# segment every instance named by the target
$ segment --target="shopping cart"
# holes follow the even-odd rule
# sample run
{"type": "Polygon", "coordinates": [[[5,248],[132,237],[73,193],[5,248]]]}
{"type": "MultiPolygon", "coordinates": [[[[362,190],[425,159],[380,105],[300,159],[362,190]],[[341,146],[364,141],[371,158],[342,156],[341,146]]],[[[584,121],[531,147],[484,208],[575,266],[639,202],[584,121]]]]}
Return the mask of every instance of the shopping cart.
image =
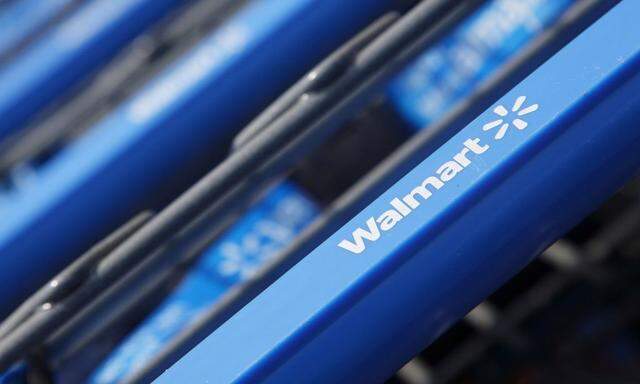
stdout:
{"type": "MultiPolygon", "coordinates": [[[[304,28],[312,17],[317,40],[293,33],[274,34],[258,51],[281,55],[272,62],[245,61],[227,74],[228,92],[201,105],[197,96],[183,103],[200,105],[201,114],[179,120],[180,113],[158,126],[171,133],[196,123],[190,153],[201,156],[206,147],[219,150],[189,168],[194,175],[178,184],[184,154],[176,137],[153,130],[140,142],[164,145],[139,163],[123,156],[119,179],[137,164],[153,164],[161,178],[144,189],[129,183],[99,214],[83,215],[88,203],[81,203],[73,219],[105,224],[76,229],[87,239],[57,265],[76,259],[0,324],[0,367],[8,370],[3,380],[63,382],[385,382],[416,383],[473,382],[634,382],[640,379],[635,294],[638,211],[637,190],[640,132],[634,122],[639,107],[639,4],[634,1],[456,1],[434,0],[417,2],[370,2],[371,8],[329,2],[281,1],[302,12],[281,13],[290,28],[304,28]],[[228,125],[228,141],[203,142],[209,124],[227,123],[216,116],[237,110],[238,94],[283,73],[294,73],[329,52],[330,46],[357,32],[241,130],[233,130],[242,120],[240,116],[228,125]],[[108,222],[100,220],[137,192],[139,202],[108,222]],[[120,225],[117,230],[80,256],[79,250],[120,225]],[[153,211],[140,212],[151,200],[153,211]]],[[[138,112],[139,122],[155,121],[145,111],[162,114],[168,103],[154,109],[154,99],[179,92],[160,79],[137,95],[122,82],[103,89],[91,84],[80,95],[124,93],[108,109],[129,108],[138,112]]],[[[264,0],[236,6],[219,17],[254,24],[277,12],[275,4],[264,0]]],[[[90,130],[68,144],[97,152],[115,132],[105,128],[93,147],[85,144],[90,130]]],[[[2,270],[27,275],[32,267],[23,260],[2,270]]],[[[25,230],[24,243],[47,250],[48,236],[33,244],[33,233],[25,230]]],[[[270,96],[266,95],[238,115],[249,118],[270,96]]],[[[79,191],[68,204],[90,197],[96,205],[96,195],[79,191]]],[[[106,194],[105,177],[96,172],[97,187],[106,194]]],[[[6,289],[7,305],[22,292],[6,289]]],[[[61,220],[49,232],[63,239],[61,220]]],[[[52,275],[57,268],[48,264],[41,275],[52,275]]],[[[281,86],[269,86],[269,95],[276,96],[281,86]]],[[[66,107],[92,99],[79,96],[66,107]]],[[[131,77],[142,84],[143,73],[131,77]]],[[[61,213],[51,211],[52,224],[61,213]]],[[[21,141],[36,143],[35,135],[21,141]]]]}

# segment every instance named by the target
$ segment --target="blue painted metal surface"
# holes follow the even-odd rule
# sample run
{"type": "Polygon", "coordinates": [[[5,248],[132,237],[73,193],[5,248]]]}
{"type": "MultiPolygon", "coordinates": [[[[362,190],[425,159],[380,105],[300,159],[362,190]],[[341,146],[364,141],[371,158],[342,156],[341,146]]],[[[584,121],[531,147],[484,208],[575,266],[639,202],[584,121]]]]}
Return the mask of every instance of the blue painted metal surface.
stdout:
{"type": "Polygon", "coordinates": [[[184,0],[92,0],[75,11],[7,64],[0,69],[0,82],[3,86],[3,90],[0,94],[0,139],[19,129],[32,117],[43,108],[105,63],[127,43],[174,7],[180,4],[184,0]]]}
{"type": "Polygon", "coordinates": [[[112,383],[121,381],[141,368],[183,330],[194,323],[232,286],[247,279],[280,250],[287,245],[311,222],[318,212],[316,205],[297,187],[290,183],[283,183],[272,190],[208,249],[180,284],[151,315],[122,342],[92,375],[88,382],[95,383],[112,383]]]}
{"type": "Polygon", "coordinates": [[[0,314],[5,313],[48,277],[133,214],[152,193],[198,154],[213,150],[228,151],[218,144],[231,135],[315,63],[393,4],[391,0],[366,0],[357,4],[338,0],[255,0],[206,38],[149,84],[87,131],[84,135],[38,167],[21,169],[15,183],[0,193],[0,279],[4,282],[0,290],[0,314]]]}
{"type": "Polygon", "coordinates": [[[625,182],[640,167],[640,130],[635,119],[640,108],[640,27],[637,22],[640,2],[624,0],[406,175],[156,380],[157,383],[202,383],[261,382],[268,383],[381,382],[490,293],[516,273],[536,255],[598,205],[625,182]],[[355,239],[359,227],[361,244],[355,239]]]}

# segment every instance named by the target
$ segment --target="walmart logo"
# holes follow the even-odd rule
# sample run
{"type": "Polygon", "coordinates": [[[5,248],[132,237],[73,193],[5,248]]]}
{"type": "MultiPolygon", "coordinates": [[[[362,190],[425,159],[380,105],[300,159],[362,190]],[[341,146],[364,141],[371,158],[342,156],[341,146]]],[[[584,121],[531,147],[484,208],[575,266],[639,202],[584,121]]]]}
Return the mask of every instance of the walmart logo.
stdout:
{"type": "MultiPolygon", "coordinates": [[[[490,149],[493,143],[479,137],[468,137],[456,151],[451,153],[449,158],[434,169],[433,173],[428,175],[404,194],[391,197],[387,206],[379,213],[368,218],[363,226],[358,227],[353,230],[350,237],[341,240],[337,245],[341,248],[354,254],[360,254],[366,250],[368,245],[377,241],[387,232],[391,230],[414,211],[418,209],[450,182],[459,174],[463,172],[476,160],[490,149]]],[[[523,131],[529,125],[524,117],[538,110],[539,104],[525,105],[527,99],[526,96],[519,96],[509,111],[504,105],[499,105],[492,110],[498,118],[482,126],[482,131],[490,131],[497,128],[493,138],[498,141],[505,137],[511,126],[523,131]]]]}
{"type": "Polygon", "coordinates": [[[503,138],[511,125],[520,130],[524,130],[528,125],[526,121],[520,118],[538,110],[539,104],[535,104],[522,108],[526,100],[526,96],[520,96],[515,101],[510,111],[503,105],[498,105],[493,111],[499,118],[484,125],[482,129],[486,131],[499,127],[494,137],[497,141],[503,138]]]}

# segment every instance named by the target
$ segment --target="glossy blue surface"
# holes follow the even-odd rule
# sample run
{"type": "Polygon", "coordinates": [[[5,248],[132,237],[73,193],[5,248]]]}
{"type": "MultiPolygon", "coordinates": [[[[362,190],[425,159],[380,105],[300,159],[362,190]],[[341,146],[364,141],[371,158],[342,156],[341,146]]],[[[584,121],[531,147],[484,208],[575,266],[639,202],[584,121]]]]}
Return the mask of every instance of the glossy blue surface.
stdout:
{"type": "Polygon", "coordinates": [[[50,21],[62,13],[65,8],[72,4],[75,0],[19,0],[9,2],[0,9],[0,57],[17,46],[32,34],[44,26],[50,21]]]}
{"type": "Polygon", "coordinates": [[[174,7],[185,0],[91,0],[66,17],[57,25],[0,69],[0,84],[4,85],[0,96],[0,139],[17,130],[39,111],[110,59],[127,43],[174,7]]]}
{"type": "Polygon", "coordinates": [[[156,380],[156,383],[213,383],[250,382],[275,383],[380,382],[392,374],[465,313],[526,265],[531,259],[619,188],[640,166],[640,133],[636,118],[640,105],[640,26],[637,22],[640,2],[624,0],[514,88],[388,190],[156,380]],[[419,205],[398,220],[389,220],[392,200],[407,195],[431,175],[442,181],[439,189],[429,186],[430,198],[418,197],[419,205]],[[344,240],[353,240],[352,231],[381,216],[386,230],[372,235],[359,255],[337,246],[344,240]],[[466,152],[467,164],[459,171],[451,162],[470,140],[478,139],[477,153],[466,152]],[[508,123],[504,136],[499,133],[503,123],[508,123]],[[518,99],[524,103],[512,109],[518,99]]]}
{"type": "Polygon", "coordinates": [[[16,363],[13,367],[6,371],[0,374],[0,384],[22,384],[26,383],[27,377],[26,368],[23,363],[16,363]]]}
{"type": "Polygon", "coordinates": [[[394,1],[364,0],[357,4],[340,0],[254,0],[138,92],[92,127],[81,137],[39,167],[20,170],[17,183],[0,192],[0,279],[0,315],[7,312],[54,272],[63,267],[83,250],[137,212],[146,200],[199,154],[214,150],[225,152],[229,149],[219,146],[315,63],[389,7],[394,1]]]}

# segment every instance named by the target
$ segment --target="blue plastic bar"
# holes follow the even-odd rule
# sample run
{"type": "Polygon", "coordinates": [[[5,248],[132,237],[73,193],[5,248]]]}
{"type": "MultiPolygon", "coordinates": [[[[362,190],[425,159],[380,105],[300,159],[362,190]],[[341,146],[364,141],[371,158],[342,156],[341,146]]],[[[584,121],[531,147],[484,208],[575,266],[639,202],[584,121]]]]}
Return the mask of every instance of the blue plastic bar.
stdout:
{"type": "Polygon", "coordinates": [[[640,167],[640,130],[636,119],[640,108],[640,37],[640,1],[624,0],[407,174],[161,376],[156,383],[288,383],[370,383],[383,381],[489,294],[515,274],[535,256],[613,193],[640,167]]]}
{"type": "Polygon", "coordinates": [[[42,165],[17,170],[14,185],[0,193],[0,281],[0,316],[84,250],[137,212],[147,199],[198,156],[211,150],[226,153],[229,149],[222,146],[234,133],[314,64],[392,5],[392,0],[364,0],[357,3],[338,0],[254,0],[139,91],[92,127],[80,138],[42,165]]]}
{"type": "Polygon", "coordinates": [[[15,0],[3,6],[0,10],[0,57],[4,55],[10,50],[15,48],[19,45],[32,34],[42,28],[53,19],[61,14],[69,5],[78,0],[15,0]]]}
{"type": "Polygon", "coordinates": [[[0,384],[25,384],[27,381],[27,366],[21,362],[16,364],[8,370],[4,372],[0,373],[0,384]]]}
{"type": "Polygon", "coordinates": [[[73,87],[106,62],[132,39],[184,0],[92,0],[82,6],[37,40],[0,70],[0,83],[3,87],[0,97],[0,139],[19,129],[32,117],[44,107],[73,87]]]}

